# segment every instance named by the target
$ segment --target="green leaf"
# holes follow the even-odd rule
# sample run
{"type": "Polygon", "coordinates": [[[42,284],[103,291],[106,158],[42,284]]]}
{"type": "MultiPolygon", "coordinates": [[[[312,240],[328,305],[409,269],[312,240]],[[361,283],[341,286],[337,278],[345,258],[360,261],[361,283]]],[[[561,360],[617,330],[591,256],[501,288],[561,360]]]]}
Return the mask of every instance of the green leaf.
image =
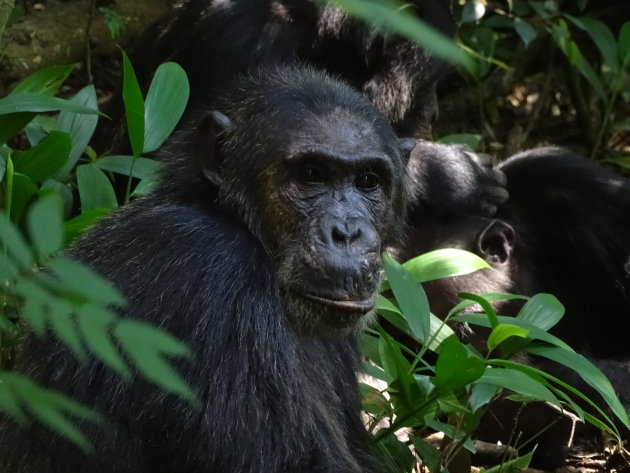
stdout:
{"type": "Polygon", "coordinates": [[[619,35],[618,45],[620,60],[623,65],[627,65],[630,61],[630,21],[623,24],[620,30],[619,35]]]}
{"type": "Polygon", "coordinates": [[[77,180],[80,199],[81,203],[82,213],[89,212],[96,209],[113,209],[119,207],[114,190],[107,176],[99,169],[92,164],[79,165],[76,169],[77,180]]]}
{"type": "Polygon", "coordinates": [[[478,270],[487,268],[491,268],[485,260],[470,252],[458,249],[439,249],[416,257],[404,263],[403,267],[409,271],[417,281],[423,282],[455,276],[469,274],[478,270]]]}
{"type": "Polygon", "coordinates": [[[517,337],[522,339],[526,339],[529,333],[526,329],[512,325],[504,324],[500,324],[493,328],[488,338],[487,343],[488,348],[492,351],[499,345],[503,342],[512,337],[517,337]]]}
{"type": "Polygon", "coordinates": [[[30,237],[35,249],[40,257],[44,257],[60,250],[63,246],[64,238],[63,228],[62,203],[59,197],[56,193],[48,193],[33,204],[27,217],[27,225],[30,237]]]}
{"type": "Polygon", "coordinates": [[[478,378],[478,383],[487,384],[504,388],[537,401],[545,401],[557,405],[561,404],[551,391],[544,386],[540,381],[534,379],[520,371],[509,368],[496,368],[488,367],[482,377],[478,378]]]}
{"type": "Polygon", "coordinates": [[[97,208],[99,209],[94,209],[77,216],[69,220],[64,223],[65,243],[69,244],[83,234],[101,218],[111,213],[111,209],[97,208]]]}
{"type": "Polygon", "coordinates": [[[535,451],[535,447],[534,449],[525,455],[503,461],[502,460],[501,464],[487,469],[483,469],[484,473],[517,473],[528,469],[535,451]]]}
{"type": "Polygon", "coordinates": [[[51,295],[39,286],[27,279],[21,279],[16,282],[15,288],[16,292],[24,299],[24,303],[21,309],[21,314],[23,318],[31,327],[37,336],[43,336],[45,332],[47,323],[47,315],[49,308],[49,302],[51,299],[51,295]]]}
{"type": "Polygon", "coordinates": [[[75,64],[69,65],[62,65],[45,68],[37,71],[21,81],[13,90],[11,93],[35,93],[47,95],[54,95],[69,75],[75,69],[75,64]]]}
{"type": "Polygon", "coordinates": [[[170,135],[184,112],[189,96],[189,83],[185,72],[177,63],[169,62],[159,66],[151,83],[146,99],[144,113],[144,142],[143,153],[149,153],[157,149],[170,135]]]}
{"type": "Polygon", "coordinates": [[[109,31],[113,40],[116,41],[121,37],[124,32],[125,28],[125,23],[123,19],[116,11],[112,9],[107,7],[102,6],[98,8],[98,12],[102,14],[104,19],[105,24],[109,31]]]}
{"type": "Polygon", "coordinates": [[[104,305],[112,305],[123,306],[127,303],[122,296],[111,284],[84,265],[64,257],[56,257],[48,265],[52,273],[57,276],[66,292],[73,294],[88,302],[100,303],[104,305]]]}
{"type": "Polygon", "coordinates": [[[393,292],[400,307],[414,336],[422,342],[426,341],[430,333],[430,316],[429,305],[427,297],[420,285],[416,282],[409,272],[387,254],[383,254],[383,260],[385,271],[393,292]]]}
{"type": "Polygon", "coordinates": [[[66,111],[91,115],[101,113],[96,109],[80,105],[70,101],[56,97],[52,97],[40,94],[30,93],[15,93],[0,99],[0,115],[4,115],[19,112],[33,112],[37,113],[55,111],[66,111]]]}
{"type": "Polygon", "coordinates": [[[473,413],[479,411],[477,410],[493,401],[495,397],[501,390],[499,387],[481,383],[477,381],[471,388],[471,394],[469,400],[469,405],[473,413]]]}
{"type": "MultiPolygon", "coordinates": [[[[497,301],[502,301],[518,299],[525,300],[530,299],[526,296],[510,294],[511,293],[486,293],[481,295],[484,299],[490,302],[497,301]]],[[[470,300],[463,300],[450,310],[448,314],[449,318],[454,314],[464,309],[475,305],[477,302],[470,300]]]]}
{"type": "MultiPolygon", "coordinates": [[[[18,84],[11,93],[34,93],[48,95],[54,95],[70,73],[74,69],[75,65],[67,65],[63,66],[55,66],[40,70],[31,75],[18,84]]],[[[36,116],[35,113],[24,112],[5,115],[0,116],[0,144],[5,143],[23,129],[36,116]]]]}
{"type": "MultiPolygon", "coordinates": [[[[88,145],[96,128],[98,120],[98,115],[93,115],[85,116],[74,112],[66,111],[62,111],[59,115],[57,119],[56,129],[68,133],[71,139],[72,146],[69,154],[69,158],[61,168],[55,173],[55,178],[59,180],[63,180],[73,168],[88,145]]],[[[79,91],[70,101],[77,104],[89,107],[94,109],[98,109],[98,103],[95,89],[93,85],[88,85],[79,91]]]]}
{"type": "Polygon", "coordinates": [[[134,156],[138,157],[142,154],[144,145],[145,123],[145,106],[143,96],[130,60],[126,54],[122,51],[123,65],[123,89],[122,94],[124,103],[127,126],[129,138],[134,156]]]}
{"type": "Polygon", "coordinates": [[[473,301],[481,306],[485,313],[489,321],[492,328],[496,327],[499,323],[499,321],[496,313],[491,305],[489,300],[487,300],[482,296],[464,292],[458,294],[459,297],[473,301]]]}
{"type": "Polygon", "coordinates": [[[626,410],[620,402],[611,384],[604,374],[589,360],[583,356],[577,353],[557,347],[541,346],[528,346],[526,351],[535,355],[544,357],[568,367],[574,370],[580,377],[600,394],[617,417],[623,422],[626,427],[630,428],[630,422],[626,410]]]}
{"type": "Polygon", "coordinates": [[[14,222],[18,222],[20,221],[22,214],[28,202],[37,192],[37,188],[28,176],[16,172],[13,176],[13,190],[11,204],[11,216],[14,222]]]}
{"type": "Polygon", "coordinates": [[[144,323],[128,320],[123,320],[114,328],[114,334],[126,356],[133,361],[140,372],[148,379],[167,391],[174,393],[185,399],[196,402],[196,396],[186,383],[164,359],[163,355],[182,357],[189,357],[190,353],[185,345],[180,342],[171,335],[152,326],[144,323]]]}
{"type": "Polygon", "coordinates": [[[537,32],[535,28],[528,22],[522,19],[517,17],[514,21],[514,26],[515,30],[525,45],[528,46],[537,36],[537,32]]]}
{"type": "Polygon", "coordinates": [[[579,70],[579,71],[586,79],[602,101],[606,102],[607,98],[606,92],[600,78],[583,56],[578,46],[570,37],[567,24],[561,18],[556,25],[552,25],[552,36],[559,47],[567,57],[570,63],[579,70]]]}
{"type": "Polygon", "coordinates": [[[0,183],[3,179],[6,171],[7,163],[9,157],[11,153],[11,150],[6,146],[0,146],[0,183]]]}
{"type": "Polygon", "coordinates": [[[61,342],[71,350],[78,359],[84,360],[86,356],[85,350],[81,341],[81,338],[74,319],[73,312],[73,307],[66,301],[62,299],[51,299],[49,320],[53,331],[61,342]]]}
{"type": "Polygon", "coordinates": [[[14,161],[15,171],[28,176],[32,182],[40,182],[52,176],[63,164],[67,162],[71,148],[71,141],[70,137],[66,132],[54,131],[36,146],[25,152],[16,152],[13,157],[14,161]]]}
{"type": "Polygon", "coordinates": [[[438,358],[435,367],[435,377],[431,378],[434,385],[444,391],[454,391],[462,388],[480,378],[486,369],[482,361],[477,356],[469,356],[465,346],[453,336],[446,339],[440,346],[438,352],[438,358]]]}
{"type": "Polygon", "coordinates": [[[47,191],[54,192],[60,196],[62,200],[63,206],[63,212],[64,220],[71,213],[73,206],[74,199],[72,191],[70,186],[53,179],[49,179],[44,181],[40,188],[40,194],[44,194],[47,191]]]}
{"type": "Polygon", "coordinates": [[[482,135],[476,134],[450,134],[439,139],[437,143],[448,144],[455,144],[464,145],[468,147],[471,151],[478,151],[480,147],[481,142],[483,138],[482,135]]]}
{"type": "Polygon", "coordinates": [[[517,318],[529,323],[542,330],[547,331],[558,323],[563,316],[565,311],[564,307],[555,296],[549,294],[539,293],[530,298],[519,312],[517,318]]]}
{"type": "Polygon", "coordinates": [[[565,16],[579,28],[587,32],[599,50],[606,64],[610,67],[613,72],[620,73],[620,64],[617,43],[615,38],[609,27],[597,19],[586,16],[578,18],[565,14],[565,16]]]}
{"type": "Polygon", "coordinates": [[[67,414],[94,422],[101,420],[98,415],[66,397],[53,391],[40,388],[28,378],[10,373],[2,373],[2,381],[9,384],[11,389],[33,415],[46,425],[77,445],[86,453],[91,451],[91,445],[77,427],[64,416],[67,414]]]}
{"type": "Polygon", "coordinates": [[[437,56],[470,70],[472,61],[469,56],[463,51],[449,38],[445,36],[421,20],[413,16],[402,4],[386,0],[336,0],[336,3],[343,7],[349,14],[367,21],[374,26],[391,30],[411,40],[433,52],[437,56]]]}
{"type": "Polygon", "coordinates": [[[107,310],[94,304],[85,304],[79,311],[78,324],[85,341],[89,349],[107,366],[127,380],[131,379],[131,374],[125,362],[119,354],[110,336],[110,331],[116,321],[116,317],[107,310]]]}
{"type": "Polygon", "coordinates": [[[160,163],[154,160],[142,157],[136,158],[132,156],[122,155],[116,155],[112,156],[106,156],[97,160],[93,164],[100,169],[128,176],[131,170],[132,172],[132,177],[143,179],[155,172],[160,168],[160,163]]]}

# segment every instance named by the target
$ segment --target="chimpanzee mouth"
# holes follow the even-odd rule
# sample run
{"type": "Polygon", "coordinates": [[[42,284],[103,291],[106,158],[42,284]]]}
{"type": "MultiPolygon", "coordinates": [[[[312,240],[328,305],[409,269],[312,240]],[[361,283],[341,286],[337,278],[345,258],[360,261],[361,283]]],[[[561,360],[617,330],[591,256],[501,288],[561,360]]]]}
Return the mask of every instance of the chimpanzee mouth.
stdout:
{"type": "Polygon", "coordinates": [[[300,293],[301,296],[311,301],[339,310],[353,313],[366,314],[375,308],[375,299],[373,298],[363,300],[339,299],[331,299],[329,298],[307,293],[300,293]]]}

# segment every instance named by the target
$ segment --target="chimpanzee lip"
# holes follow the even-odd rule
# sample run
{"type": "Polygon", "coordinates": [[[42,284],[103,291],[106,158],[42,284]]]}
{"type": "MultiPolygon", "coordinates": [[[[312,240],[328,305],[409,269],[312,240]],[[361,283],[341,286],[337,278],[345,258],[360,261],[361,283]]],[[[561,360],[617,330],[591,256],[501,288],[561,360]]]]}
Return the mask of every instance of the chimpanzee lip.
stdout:
{"type": "Polygon", "coordinates": [[[374,309],[375,305],[374,298],[362,300],[343,299],[333,299],[309,293],[300,293],[300,295],[307,299],[329,307],[349,312],[364,314],[374,309]]]}

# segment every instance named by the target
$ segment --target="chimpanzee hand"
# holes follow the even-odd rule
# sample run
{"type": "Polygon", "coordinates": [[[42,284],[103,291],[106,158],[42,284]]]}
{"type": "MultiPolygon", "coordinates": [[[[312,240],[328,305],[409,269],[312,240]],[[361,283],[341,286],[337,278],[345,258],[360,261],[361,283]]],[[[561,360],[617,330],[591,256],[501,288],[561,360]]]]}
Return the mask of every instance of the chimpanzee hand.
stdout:
{"type": "Polygon", "coordinates": [[[411,154],[409,166],[416,193],[416,210],[424,214],[440,216],[456,216],[460,215],[493,216],[497,211],[498,206],[507,201],[506,178],[502,171],[493,168],[491,156],[470,152],[462,145],[445,145],[422,140],[418,140],[417,144],[411,154]]]}

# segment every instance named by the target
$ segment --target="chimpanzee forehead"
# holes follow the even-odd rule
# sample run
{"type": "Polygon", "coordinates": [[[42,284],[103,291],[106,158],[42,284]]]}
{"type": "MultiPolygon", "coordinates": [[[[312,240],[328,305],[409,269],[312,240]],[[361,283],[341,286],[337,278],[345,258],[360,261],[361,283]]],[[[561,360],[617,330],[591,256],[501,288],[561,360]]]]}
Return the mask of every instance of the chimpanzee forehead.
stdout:
{"type": "Polygon", "coordinates": [[[383,124],[376,121],[371,117],[362,116],[351,110],[340,108],[336,108],[321,114],[309,113],[299,119],[293,121],[293,126],[286,129],[286,143],[291,151],[298,149],[310,148],[314,149],[319,148],[337,150],[340,154],[351,155],[381,154],[386,155],[391,153],[393,135],[388,128],[384,129],[383,124]]]}

